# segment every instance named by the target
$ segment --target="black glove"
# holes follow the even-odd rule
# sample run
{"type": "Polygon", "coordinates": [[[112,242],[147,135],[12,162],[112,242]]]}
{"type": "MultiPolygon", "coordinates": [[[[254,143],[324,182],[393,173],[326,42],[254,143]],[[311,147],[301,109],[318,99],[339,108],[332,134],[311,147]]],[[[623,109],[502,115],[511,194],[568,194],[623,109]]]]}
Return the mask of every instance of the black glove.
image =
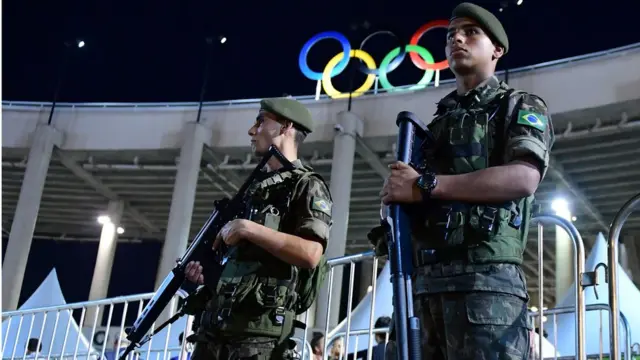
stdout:
{"type": "Polygon", "coordinates": [[[385,226],[381,225],[374,228],[367,234],[367,238],[374,247],[374,249],[376,256],[384,256],[388,255],[387,236],[387,230],[385,226]]]}

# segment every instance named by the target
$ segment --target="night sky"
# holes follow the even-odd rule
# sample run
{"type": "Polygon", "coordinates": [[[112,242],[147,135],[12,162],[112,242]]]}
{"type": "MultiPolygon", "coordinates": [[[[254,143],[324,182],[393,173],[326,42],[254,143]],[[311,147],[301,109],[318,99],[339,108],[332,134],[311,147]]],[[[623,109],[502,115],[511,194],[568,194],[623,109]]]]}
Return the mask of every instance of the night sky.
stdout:
{"type": "MultiPolygon", "coordinates": [[[[342,1],[182,1],[72,1],[16,0],[3,2],[3,100],[22,101],[52,101],[59,68],[67,69],[58,101],[83,102],[143,102],[198,101],[206,53],[205,38],[224,35],[229,41],[214,46],[206,101],[289,95],[313,95],[317,84],[303,76],[298,67],[298,53],[307,40],[317,33],[330,30],[340,31],[350,39],[352,48],[357,48],[364,37],[377,30],[391,30],[405,44],[417,29],[428,21],[448,18],[457,1],[360,0],[342,1]],[[87,44],[83,49],[72,48],[67,67],[62,67],[64,40],[82,39],[87,44]],[[352,30],[352,24],[359,24],[360,30],[352,30]]],[[[640,41],[640,32],[636,27],[640,4],[637,0],[600,1],[550,0],[525,0],[519,7],[513,1],[505,12],[498,12],[501,1],[479,0],[475,2],[496,12],[506,25],[512,50],[497,67],[519,67],[628,45],[640,41]]],[[[21,299],[21,303],[32,293],[53,267],[57,269],[64,295],[69,303],[87,299],[98,242],[85,243],[36,239],[32,246],[21,299]]],[[[155,243],[118,245],[108,297],[152,291],[161,244],[155,243]],[[131,281],[131,273],[137,274],[138,280],[131,281]]],[[[309,62],[311,68],[319,72],[341,49],[337,41],[321,41],[311,50],[309,62]]],[[[415,84],[422,74],[408,59],[388,77],[394,85],[415,84]]],[[[386,53],[398,44],[391,36],[377,36],[363,48],[379,63],[386,53]]],[[[444,59],[445,30],[437,30],[427,34],[420,43],[430,51],[438,62],[444,59]]],[[[334,85],[341,90],[348,90],[348,69],[334,79],[334,85]]],[[[357,74],[354,84],[358,87],[365,75],[357,74]]],[[[451,77],[451,72],[444,71],[442,79],[451,77]]],[[[6,247],[6,236],[3,240],[3,254],[6,247]]]]}
{"type": "MultiPolygon", "coordinates": [[[[407,42],[415,30],[430,20],[447,19],[458,1],[358,0],[342,1],[186,1],[70,1],[23,0],[3,2],[3,100],[52,101],[65,41],[80,38],[88,44],[83,48],[72,51],[59,101],[90,102],[139,102],[198,101],[206,53],[205,37],[224,35],[229,39],[222,47],[218,43],[213,49],[208,89],[204,100],[220,100],[279,96],[285,93],[295,95],[312,95],[315,91],[315,82],[304,77],[298,67],[298,55],[304,43],[316,33],[329,30],[339,31],[349,38],[353,48],[358,48],[361,40],[375,30],[392,30],[401,41],[407,42]],[[351,31],[351,24],[362,24],[366,21],[370,24],[369,30],[351,31]]],[[[640,8],[638,0],[597,1],[543,0],[526,0],[518,7],[514,0],[506,11],[499,14],[500,0],[477,0],[477,4],[487,7],[500,15],[509,34],[512,49],[499,67],[519,67],[626,45],[640,41],[640,33],[635,26],[640,8]]],[[[329,59],[342,50],[337,41],[324,40],[311,50],[309,63],[312,69],[320,72],[329,59]]],[[[414,84],[423,73],[407,60],[389,76],[393,85],[414,84]]],[[[444,59],[445,30],[436,30],[427,34],[420,43],[430,51],[438,62],[444,59]]],[[[398,44],[391,36],[376,36],[363,49],[372,54],[378,65],[386,53],[398,44]]],[[[334,80],[336,88],[348,90],[348,70],[334,80]]],[[[364,75],[358,74],[354,85],[359,86],[364,75]]],[[[443,79],[452,76],[448,70],[442,74],[443,79]]]]}

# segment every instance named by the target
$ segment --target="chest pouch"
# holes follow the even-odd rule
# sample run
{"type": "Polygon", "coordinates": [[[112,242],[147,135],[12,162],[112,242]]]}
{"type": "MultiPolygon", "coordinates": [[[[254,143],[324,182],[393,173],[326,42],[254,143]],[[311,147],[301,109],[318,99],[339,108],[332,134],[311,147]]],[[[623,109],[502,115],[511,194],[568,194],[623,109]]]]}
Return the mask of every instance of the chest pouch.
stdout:
{"type": "Polygon", "coordinates": [[[441,202],[434,206],[429,211],[425,225],[429,232],[432,243],[430,247],[437,248],[460,244],[462,242],[464,227],[468,220],[469,207],[462,203],[441,202]]]}
{"type": "Polygon", "coordinates": [[[226,265],[217,288],[217,297],[213,303],[209,310],[217,315],[213,322],[223,321],[230,316],[232,310],[243,304],[245,300],[248,296],[256,287],[258,280],[257,274],[262,265],[258,262],[239,262],[235,260],[231,260],[226,265]]]}
{"type": "Polygon", "coordinates": [[[514,202],[508,202],[503,204],[485,205],[475,205],[471,207],[469,219],[469,224],[470,228],[479,233],[487,235],[517,236],[522,223],[522,213],[518,205],[514,202]]]}
{"type": "Polygon", "coordinates": [[[454,174],[460,174],[467,173],[486,168],[488,165],[488,155],[491,144],[491,138],[488,127],[489,119],[489,114],[482,112],[464,112],[459,117],[451,119],[448,136],[450,151],[450,155],[452,159],[451,170],[454,174]]]}
{"type": "Polygon", "coordinates": [[[291,200],[291,193],[288,189],[289,181],[286,181],[262,188],[257,191],[252,197],[249,211],[250,215],[249,219],[264,226],[277,231],[282,231],[284,219],[288,211],[291,200]]]}

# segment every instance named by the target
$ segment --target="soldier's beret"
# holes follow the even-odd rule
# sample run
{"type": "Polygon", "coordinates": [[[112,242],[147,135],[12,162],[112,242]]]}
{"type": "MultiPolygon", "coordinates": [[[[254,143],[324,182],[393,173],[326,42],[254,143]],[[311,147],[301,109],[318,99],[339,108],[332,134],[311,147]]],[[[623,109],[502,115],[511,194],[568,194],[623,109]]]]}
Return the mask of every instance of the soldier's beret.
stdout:
{"type": "Polygon", "coordinates": [[[278,116],[286,119],[294,123],[299,128],[309,133],[313,132],[313,121],[311,113],[303,104],[296,100],[291,98],[270,98],[264,99],[260,102],[261,109],[272,113],[278,116]]]}
{"type": "Polygon", "coordinates": [[[458,18],[468,18],[475,21],[487,32],[490,37],[504,48],[505,55],[509,49],[509,43],[507,35],[501,23],[494,14],[479,6],[471,3],[466,2],[460,4],[453,9],[451,20],[458,18]]]}

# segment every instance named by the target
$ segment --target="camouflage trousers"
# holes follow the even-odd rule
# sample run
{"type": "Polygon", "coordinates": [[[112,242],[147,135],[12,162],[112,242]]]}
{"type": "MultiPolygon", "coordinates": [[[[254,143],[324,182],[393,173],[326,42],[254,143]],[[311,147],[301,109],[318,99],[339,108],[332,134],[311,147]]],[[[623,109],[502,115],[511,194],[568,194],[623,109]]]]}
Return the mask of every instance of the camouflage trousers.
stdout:
{"type": "Polygon", "coordinates": [[[294,350],[276,346],[274,341],[262,341],[248,338],[240,342],[228,343],[200,342],[196,342],[194,349],[191,356],[191,360],[296,360],[297,356],[294,350]]]}
{"type": "Polygon", "coordinates": [[[514,295],[494,292],[456,292],[454,293],[428,294],[416,296],[414,301],[415,313],[421,319],[422,329],[422,359],[469,360],[528,360],[530,355],[530,329],[527,312],[527,300],[514,295]]]}

